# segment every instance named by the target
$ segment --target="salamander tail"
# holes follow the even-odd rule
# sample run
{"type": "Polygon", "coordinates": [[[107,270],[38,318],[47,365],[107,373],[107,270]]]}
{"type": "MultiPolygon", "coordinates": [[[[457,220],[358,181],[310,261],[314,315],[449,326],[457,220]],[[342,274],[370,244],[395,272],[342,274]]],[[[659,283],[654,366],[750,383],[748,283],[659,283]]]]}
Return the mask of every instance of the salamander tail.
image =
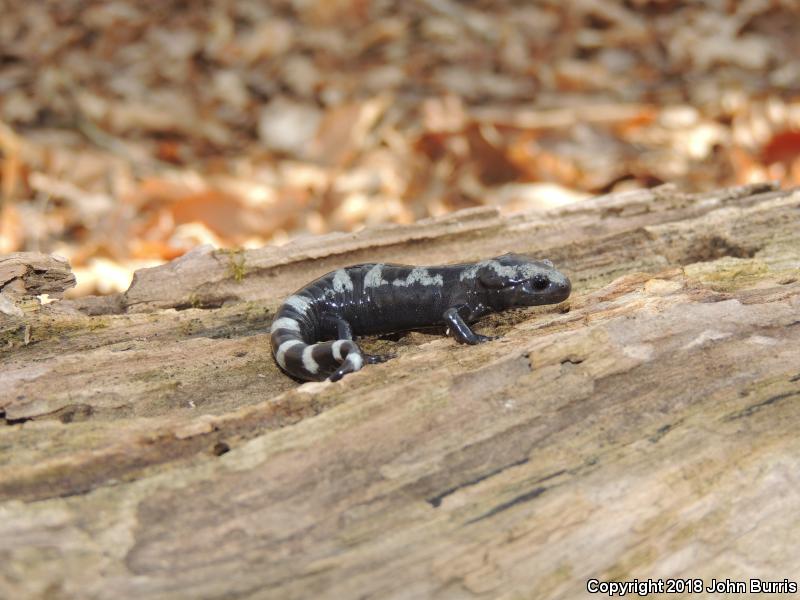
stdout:
{"type": "Polygon", "coordinates": [[[354,346],[355,350],[348,350],[343,347],[342,351],[348,351],[344,359],[339,368],[329,376],[330,381],[337,381],[342,378],[345,374],[354,372],[360,370],[364,364],[364,357],[358,347],[354,342],[347,340],[339,340],[333,343],[348,342],[354,346]]]}
{"type": "Polygon", "coordinates": [[[271,331],[271,344],[274,357],[281,369],[295,378],[310,381],[320,381],[328,378],[332,381],[338,380],[345,374],[359,370],[365,363],[364,357],[358,345],[352,340],[338,340],[307,344],[303,338],[300,323],[287,317],[282,317],[274,320],[271,331]]]}

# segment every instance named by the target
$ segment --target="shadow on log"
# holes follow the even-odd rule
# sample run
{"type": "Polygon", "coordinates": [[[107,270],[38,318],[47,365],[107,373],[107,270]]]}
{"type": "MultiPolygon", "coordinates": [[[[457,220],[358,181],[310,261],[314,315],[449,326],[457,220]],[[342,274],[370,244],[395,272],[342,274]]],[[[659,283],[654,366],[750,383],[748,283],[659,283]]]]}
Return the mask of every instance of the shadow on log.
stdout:
{"type": "Polygon", "coordinates": [[[308,239],[281,247],[230,253],[203,248],[167,265],[139,272],[128,292],[115,297],[55,302],[15,316],[25,326],[2,329],[0,374],[0,598],[568,598],[583,597],[588,579],[617,580],[681,577],[781,581],[800,572],[800,555],[793,551],[800,522],[800,361],[800,193],[759,185],[689,196],[667,187],[594,199],[554,211],[502,217],[491,209],[476,209],[407,227],[394,227],[308,239]],[[392,350],[399,358],[329,383],[298,384],[279,373],[269,354],[268,333],[273,312],[286,295],[318,275],[344,265],[370,261],[428,264],[469,261],[511,251],[551,259],[573,279],[573,297],[564,305],[519,310],[488,317],[477,328],[503,339],[470,348],[439,336],[413,332],[396,341],[365,340],[366,351],[392,350]]]}

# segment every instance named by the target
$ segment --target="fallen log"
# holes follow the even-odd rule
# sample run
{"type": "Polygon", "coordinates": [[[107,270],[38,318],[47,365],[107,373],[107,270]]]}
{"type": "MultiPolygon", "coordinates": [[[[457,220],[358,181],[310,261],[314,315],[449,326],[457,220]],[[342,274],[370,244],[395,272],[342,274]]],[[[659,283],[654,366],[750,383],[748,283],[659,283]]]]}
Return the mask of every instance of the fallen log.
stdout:
{"type": "Polygon", "coordinates": [[[414,225],[312,238],[276,248],[231,252],[202,248],[164,266],[138,272],[129,291],[114,297],[53,302],[23,314],[27,340],[19,329],[5,331],[0,347],[0,509],[0,597],[160,598],[574,598],[586,593],[587,581],[681,578],[782,581],[800,572],[800,557],[792,550],[800,521],[800,410],[800,280],[800,192],[755,185],[692,196],[668,187],[598,198],[543,213],[502,216],[490,209],[477,209],[414,225]],[[477,328],[503,339],[469,348],[428,332],[363,342],[367,351],[393,351],[399,358],[347,376],[341,382],[298,384],[279,372],[269,355],[268,332],[273,313],[285,295],[317,276],[344,265],[373,260],[425,264],[475,260],[512,251],[551,259],[573,279],[573,296],[561,306],[517,310],[485,318],[477,328]]]}

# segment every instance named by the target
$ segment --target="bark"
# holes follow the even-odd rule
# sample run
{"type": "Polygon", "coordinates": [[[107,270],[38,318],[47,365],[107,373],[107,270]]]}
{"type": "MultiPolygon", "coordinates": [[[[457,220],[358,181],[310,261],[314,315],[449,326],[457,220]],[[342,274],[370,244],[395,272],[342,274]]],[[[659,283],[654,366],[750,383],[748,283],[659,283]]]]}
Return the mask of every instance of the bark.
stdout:
{"type": "Polygon", "coordinates": [[[502,217],[491,209],[472,210],[407,227],[391,227],[308,239],[281,247],[230,253],[203,248],[167,265],[139,272],[129,291],[116,297],[52,303],[24,313],[24,328],[6,328],[0,341],[0,436],[0,598],[581,598],[588,579],[619,580],[677,577],[784,580],[800,573],[800,554],[793,551],[800,526],[800,364],[796,358],[800,335],[800,193],[757,185],[692,196],[668,187],[599,198],[547,212],[502,217]],[[298,384],[280,373],[269,355],[268,328],[281,299],[319,274],[366,260],[429,264],[475,260],[512,251],[554,260],[573,280],[573,295],[564,305],[512,311],[484,319],[477,329],[503,339],[467,348],[435,334],[414,332],[395,340],[364,340],[367,351],[397,353],[398,358],[345,377],[341,382],[298,384]]]}
{"type": "Polygon", "coordinates": [[[65,290],[75,285],[75,279],[66,260],[56,256],[51,256],[39,253],[14,253],[0,258],[0,292],[8,296],[34,296],[45,294],[58,298],[62,296],[65,290]]]}

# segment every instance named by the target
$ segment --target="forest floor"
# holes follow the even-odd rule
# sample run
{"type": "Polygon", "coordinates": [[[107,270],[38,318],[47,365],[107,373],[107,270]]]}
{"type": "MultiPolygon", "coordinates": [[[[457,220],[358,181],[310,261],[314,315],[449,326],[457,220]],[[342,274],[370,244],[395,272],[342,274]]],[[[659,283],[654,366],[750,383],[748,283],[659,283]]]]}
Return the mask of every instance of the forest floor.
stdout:
{"type": "Polygon", "coordinates": [[[436,0],[400,4],[375,0],[218,0],[212,3],[61,0],[57,2],[0,1],[0,252],[40,251],[68,257],[78,277],[77,296],[126,290],[134,268],[163,263],[202,243],[231,248],[281,244],[292,238],[385,223],[407,223],[467,207],[491,205],[504,213],[565,204],[591,195],[670,182],[692,192],[773,179],[786,186],[800,184],[800,44],[796,31],[800,8],[795,0],[728,2],[574,0],[530,3],[436,0]]]}

